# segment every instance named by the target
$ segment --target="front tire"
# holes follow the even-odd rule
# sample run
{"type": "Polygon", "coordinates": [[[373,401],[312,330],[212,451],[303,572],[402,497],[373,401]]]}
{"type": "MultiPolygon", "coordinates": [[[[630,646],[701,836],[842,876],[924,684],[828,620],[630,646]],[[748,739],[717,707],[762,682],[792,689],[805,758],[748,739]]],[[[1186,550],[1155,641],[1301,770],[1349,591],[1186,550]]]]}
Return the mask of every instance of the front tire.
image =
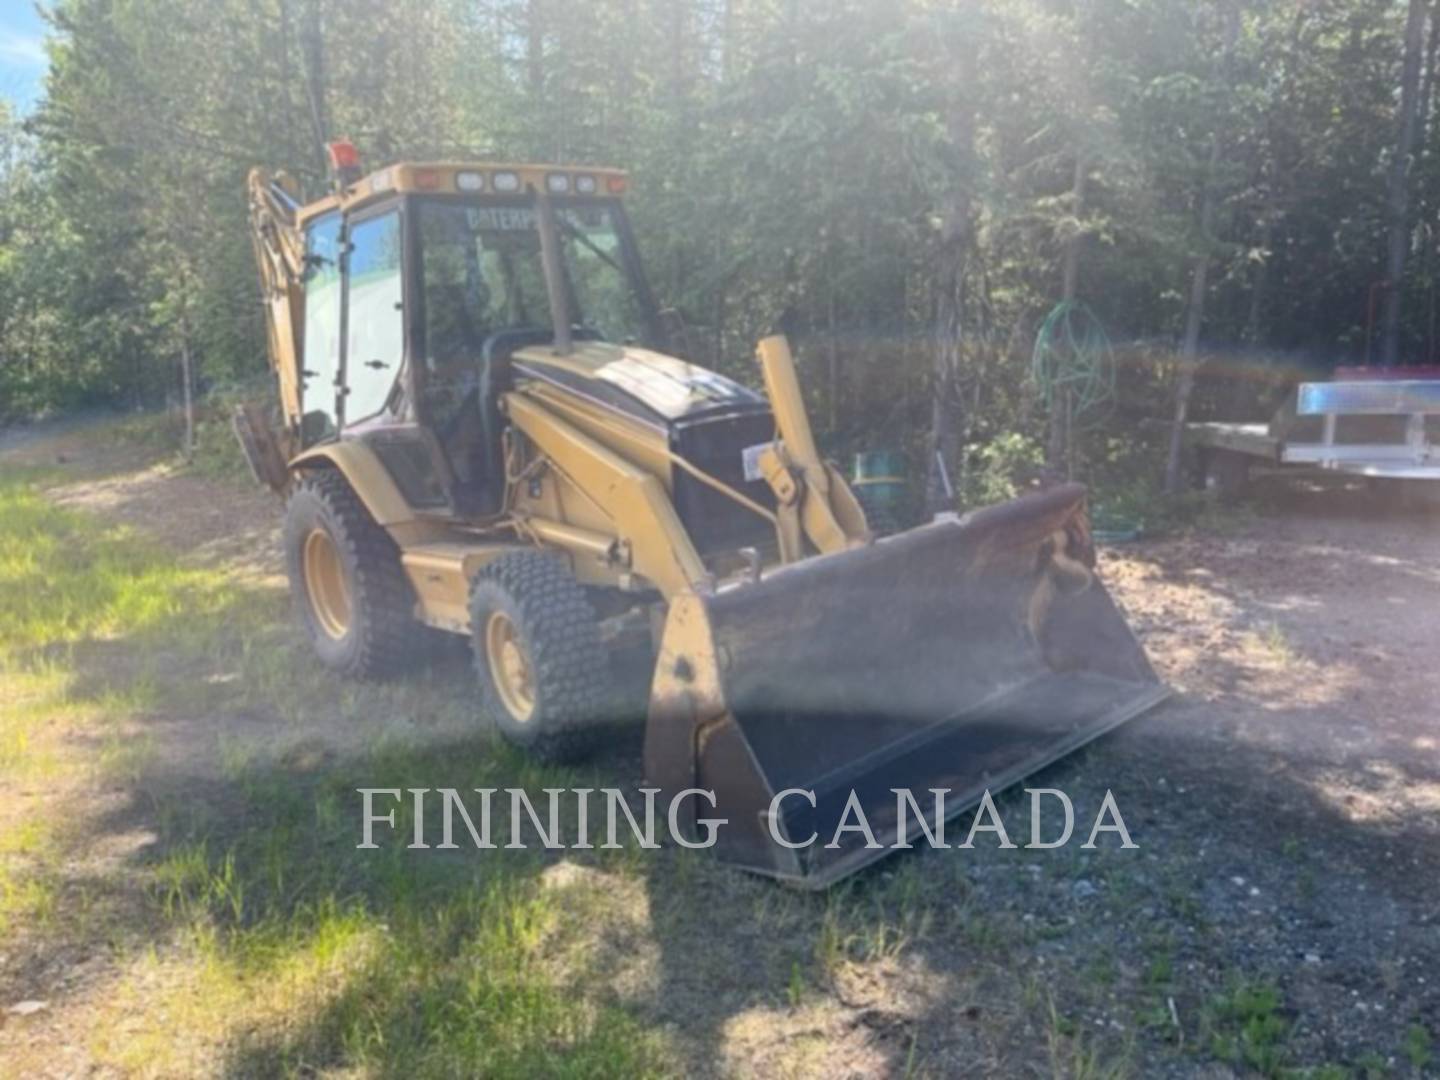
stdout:
{"type": "Polygon", "coordinates": [[[507,740],[546,760],[576,760],[593,747],[598,726],[605,720],[613,698],[608,657],[600,637],[597,617],[583,590],[560,557],[542,551],[520,550],[497,557],[475,576],[470,597],[471,639],[483,706],[507,740]]]}
{"type": "Polygon", "coordinates": [[[399,552],[389,535],[377,524],[341,474],[328,468],[306,472],[295,486],[287,504],[283,538],[291,592],[298,619],[323,665],[337,672],[360,679],[395,675],[411,656],[421,629],[413,618],[414,598],[400,563],[399,552]]]}

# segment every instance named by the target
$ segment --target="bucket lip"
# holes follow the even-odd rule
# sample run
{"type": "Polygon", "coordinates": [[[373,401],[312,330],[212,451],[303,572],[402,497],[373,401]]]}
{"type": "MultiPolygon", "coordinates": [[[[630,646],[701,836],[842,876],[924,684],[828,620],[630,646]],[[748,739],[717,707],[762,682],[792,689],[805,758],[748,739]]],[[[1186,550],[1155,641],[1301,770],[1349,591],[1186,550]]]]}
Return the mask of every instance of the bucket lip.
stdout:
{"type": "Polygon", "coordinates": [[[967,526],[984,525],[1007,521],[1012,518],[1041,513],[1084,502],[1088,493],[1086,486],[1076,482],[1067,482],[1053,487],[1027,493],[1012,499],[970,510],[960,516],[958,524],[967,526]]]}
{"type": "Polygon", "coordinates": [[[929,521],[862,546],[825,554],[816,555],[766,569],[759,581],[745,579],[728,581],[705,593],[706,603],[724,603],[739,593],[757,589],[764,590],[771,583],[787,577],[815,573],[818,566],[862,565],[895,544],[934,542],[941,533],[957,529],[973,532],[1002,527],[1013,520],[1047,516],[1083,504],[1087,491],[1085,485],[1071,482],[1019,496],[1015,499],[974,509],[961,514],[943,513],[929,521]]]}
{"type": "MultiPolygon", "coordinates": [[[[1050,745],[1042,756],[1028,759],[983,781],[952,801],[947,797],[945,818],[947,822],[979,805],[986,791],[996,795],[1044,768],[1066,757],[1121,725],[1154,708],[1174,694],[1170,686],[1158,681],[1151,684],[1134,684],[1146,689],[1069,736],[1050,745]]],[[[882,835],[877,832],[880,848],[858,848],[810,873],[789,873],[777,865],[764,866],[736,865],[740,868],[774,878],[788,886],[807,891],[820,891],[903,848],[898,833],[888,830],[882,835]]],[[[920,831],[918,822],[909,821],[903,839],[904,844],[911,844],[920,831]]]]}

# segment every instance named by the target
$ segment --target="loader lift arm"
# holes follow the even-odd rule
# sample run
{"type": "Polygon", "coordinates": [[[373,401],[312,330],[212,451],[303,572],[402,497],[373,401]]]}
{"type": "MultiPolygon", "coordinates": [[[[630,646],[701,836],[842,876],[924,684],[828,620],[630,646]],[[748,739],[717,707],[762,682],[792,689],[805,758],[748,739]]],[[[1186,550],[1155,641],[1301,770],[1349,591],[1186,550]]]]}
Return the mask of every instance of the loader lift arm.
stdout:
{"type": "Polygon", "coordinates": [[[802,533],[818,553],[829,554],[864,544],[870,535],[862,508],[836,470],[822,459],[809,424],[787,337],[774,334],[759,341],[756,352],[781,441],[763,454],[759,467],[776,496],[779,509],[777,529],[782,560],[789,563],[803,557],[802,533]]]}

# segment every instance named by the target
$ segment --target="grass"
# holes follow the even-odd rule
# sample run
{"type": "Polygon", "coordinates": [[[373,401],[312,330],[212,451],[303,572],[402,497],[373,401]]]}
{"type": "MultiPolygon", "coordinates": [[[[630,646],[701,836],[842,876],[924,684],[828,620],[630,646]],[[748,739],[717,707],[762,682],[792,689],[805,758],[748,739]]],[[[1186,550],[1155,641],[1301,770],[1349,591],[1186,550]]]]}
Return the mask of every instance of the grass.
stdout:
{"type": "Polygon", "coordinates": [[[235,406],[243,402],[272,402],[274,386],[266,380],[223,386],[197,404],[193,446],[187,459],[183,452],[185,430],[183,416],[178,412],[153,412],[130,416],[112,422],[108,428],[109,438],[115,442],[172,456],[197,474],[222,481],[252,482],[250,470],[232,427],[231,415],[235,406]]]}
{"type": "Polygon", "coordinates": [[[1277,666],[1287,667],[1298,661],[1298,655],[1288,638],[1284,630],[1277,622],[1271,621],[1261,626],[1257,633],[1257,638],[1263,650],[1277,666]]]}
{"type": "Polygon", "coordinates": [[[356,853],[353,816],[342,809],[356,785],[407,786],[422,777],[479,785],[499,779],[492,754],[390,749],[352,767],[304,780],[271,769],[252,777],[243,832],[220,817],[189,821],[153,869],[155,902],[170,923],[183,929],[199,978],[199,988],[186,986],[165,1004],[165,1011],[205,1022],[212,1002],[243,1001],[252,1020],[304,1016],[304,1023],[265,1024],[261,1035],[242,1038],[231,1054],[239,1071],[292,1072],[317,1063],[341,1062],[389,1074],[410,1067],[421,1075],[654,1074],[665,1071],[665,1043],[616,1005],[600,1001],[580,971],[547,970],[547,943],[575,928],[566,924],[586,911],[542,884],[540,862],[525,852],[498,852],[488,860],[430,858],[397,845],[356,853]]]}
{"type": "Polygon", "coordinates": [[[1245,1067],[1265,1077],[1280,1077],[1290,1065],[1291,1052],[1288,1044],[1293,1025],[1284,1012],[1279,991],[1272,984],[1238,980],[1229,989],[1211,999],[1205,1017],[1209,1030],[1210,1050],[1213,1056],[1238,1067],[1245,1067]]]}
{"type": "Polygon", "coordinates": [[[1407,1029],[1402,1050],[1406,1059],[1417,1072],[1423,1072],[1433,1061],[1433,1040],[1429,1029],[1423,1024],[1413,1023],[1407,1029]]]}
{"type": "MultiPolygon", "coordinates": [[[[431,749],[380,739],[340,763],[283,744],[275,754],[236,738],[225,744],[214,779],[169,776],[152,734],[135,728],[135,717],[261,712],[278,721],[328,710],[393,716],[458,706],[420,685],[341,694],[295,651],[283,617],[284,597],[238,584],[219,570],[188,565],[131,533],[52,506],[38,490],[31,475],[0,480],[0,686],[10,701],[0,726],[0,767],[6,780],[49,773],[57,791],[96,773],[125,788],[158,823],[156,843],[122,870],[142,884],[142,919],[124,911],[134,954],[107,1010],[130,1017],[122,1039],[103,1021],[90,1036],[98,1058],[122,1068],[187,1072],[186,1042],[223,1049],[235,1072],[295,1073],[326,1063],[386,1074],[408,1069],[428,1075],[652,1075],[673,1070],[664,1038],[630,1015],[582,968],[550,967],[545,958],[551,940],[582,932],[590,908],[542,881],[543,862],[526,852],[496,852],[486,860],[429,858],[395,844],[376,852],[356,852],[356,787],[435,786],[567,785],[575,776],[526,766],[482,737],[431,749]],[[58,730],[86,732],[91,749],[83,762],[66,757],[58,730]]],[[[44,934],[59,920],[68,924],[54,880],[73,839],[35,814],[0,834],[0,933],[44,934]]]]}
{"type": "Polygon", "coordinates": [[[91,519],[59,509],[39,494],[33,483],[10,481],[0,488],[0,509],[4,522],[0,545],[0,607],[7,615],[0,627],[0,654],[8,670],[43,671],[45,658],[56,658],[67,667],[66,650],[80,644],[103,643],[120,637],[184,647],[188,635],[176,635],[177,623],[197,623],[208,632],[221,619],[234,618],[242,606],[238,590],[220,571],[185,566],[121,528],[100,526],[91,519]]]}
{"type": "Polygon", "coordinates": [[[1108,1058],[1080,1028],[1074,1020],[1061,1012],[1047,991],[1046,1000],[1049,1020],[1046,1035],[1052,1073],[1058,1080],[1123,1080],[1135,1074],[1131,1061],[1132,1048],[1128,1043],[1117,1057],[1108,1058]]]}

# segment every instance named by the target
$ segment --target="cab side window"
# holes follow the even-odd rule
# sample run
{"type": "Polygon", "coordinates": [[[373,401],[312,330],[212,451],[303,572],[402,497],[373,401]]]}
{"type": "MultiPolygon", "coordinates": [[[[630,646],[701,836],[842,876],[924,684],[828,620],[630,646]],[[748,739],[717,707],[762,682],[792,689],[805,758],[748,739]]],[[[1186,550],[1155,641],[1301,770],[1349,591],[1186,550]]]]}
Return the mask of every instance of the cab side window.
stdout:
{"type": "Polygon", "coordinates": [[[301,380],[304,421],[304,440],[307,445],[334,433],[336,424],[336,383],[339,367],[341,278],[339,260],[340,214],[334,213],[318,219],[308,227],[306,249],[304,336],[301,380]]]}
{"type": "Polygon", "coordinates": [[[347,424],[369,418],[382,410],[398,375],[404,355],[404,321],[401,276],[401,231],[398,210],[354,224],[350,230],[346,280],[348,330],[346,348],[346,387],[345,416],[347,424]]]}

